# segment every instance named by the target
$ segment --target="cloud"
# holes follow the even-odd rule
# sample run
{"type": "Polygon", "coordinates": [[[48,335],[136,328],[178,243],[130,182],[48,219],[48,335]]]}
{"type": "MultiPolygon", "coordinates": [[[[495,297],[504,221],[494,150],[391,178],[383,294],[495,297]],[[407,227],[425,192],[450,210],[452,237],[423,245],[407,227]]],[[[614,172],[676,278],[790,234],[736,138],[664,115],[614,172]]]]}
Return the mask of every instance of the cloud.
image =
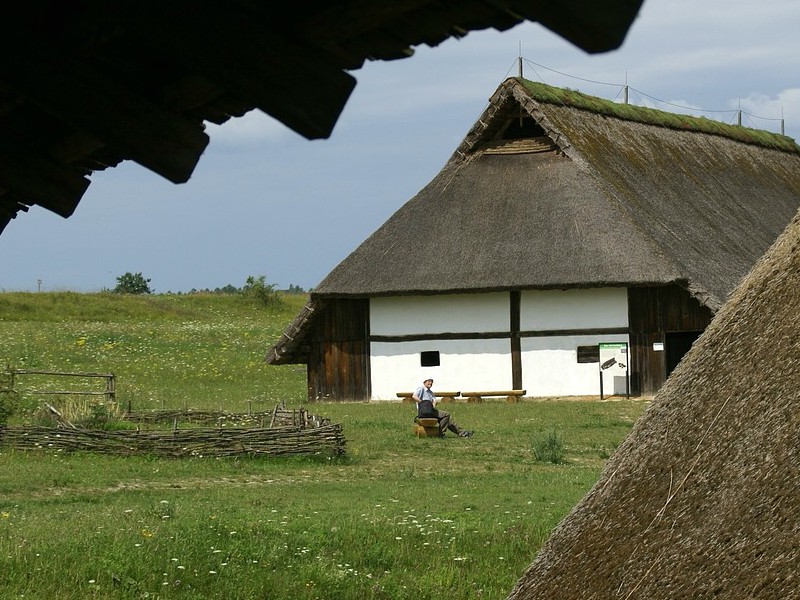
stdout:
{"type": "Polygon", "coordinates": [[[708,47],[700,47],[692,49],[683,48],[672,52],[666,52],[650,65],[657,71],[688,73],[701,71],[707,74],[724,70],[734,70],[740,73],[751,68],[761,67],[765,64],[784,64],[786,55],[798,51],[798,43],[766,43],[756,44],[745,47],[737,46],[732,39],[726,44],[721,44],[708,47]]]}
{"type": "Polygon", "coordinates": [[[780,119],[783,117],[786,135],[795,136],[800,129],[800,88],[789,88],[781,91],[775,97],[763,94],[753,94],[731,103],[732,106],[741,107],[745,114],[743,118],[743,124],[750,126],[777,132],[780,132],[780,119]],[[751,121],[749,125],[744,121],[745,117],[751,121]]]}
{"type": "Polygon", "coordinates": [[[258,110],[252,110],[243,116],[233,118],[221,125],[208,122],[206,130],[213,144],[224,146],[238,146],[242,145],[249,146],[266,142],[280,141],[298,135],[276,119],[258,110]]]}

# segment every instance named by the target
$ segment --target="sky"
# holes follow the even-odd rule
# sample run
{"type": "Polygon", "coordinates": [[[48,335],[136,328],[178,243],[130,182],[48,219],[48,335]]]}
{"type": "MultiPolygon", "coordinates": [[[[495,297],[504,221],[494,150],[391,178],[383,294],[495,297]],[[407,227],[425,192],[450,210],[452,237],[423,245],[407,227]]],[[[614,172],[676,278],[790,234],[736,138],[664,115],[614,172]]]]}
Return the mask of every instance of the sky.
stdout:
{"type": "Polygon", "coordinates": [[[630,103],[736,123],[739,109],[743,125],[781,133],[800,140],[800,4],[794,0],[707,0],[646,0],[620,49],[591,56],[538,24],[525,23],[504,32],[485,30],[447,41],[434,48],[418,46],[413,57],[389,62],[370,62],[352,74],[358,82],[329,139],[309,141],[258,110],[208,130],[211,140],[188,183],[174,184],[131,161],[91,176],[91,184],[72,217],[65,219],[37,206],[17,216],[0,235],[0,291],[63,291],[94,292],[112,288],[123,273],[143,273],[155,293],[178,292],[244,285],[248,276],[263,276],[280,290],[293,285],[309,290],[438,173],[485,108],[489,98],[506,77],[517,76],[520,55],[525,78],[622,102],[624,84],[628,86],[630,103]]]}

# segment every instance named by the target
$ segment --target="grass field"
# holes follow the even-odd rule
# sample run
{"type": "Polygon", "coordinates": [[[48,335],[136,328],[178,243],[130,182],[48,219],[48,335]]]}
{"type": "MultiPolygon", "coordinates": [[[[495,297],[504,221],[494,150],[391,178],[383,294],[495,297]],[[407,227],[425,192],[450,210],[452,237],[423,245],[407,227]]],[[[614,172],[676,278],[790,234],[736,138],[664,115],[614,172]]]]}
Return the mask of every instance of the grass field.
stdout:
{"type": "MultiPolygon", "coordinates": [[[[276,398],[298,403],[305,399],[305,369],[297,366],[272,367],[263,362],[269,345],[276,340],[307,299],[302,295],[285,296],[282,306],[266,309],[238,296],[208,294],[136,296],[61,292],[57,293],[0,293],[0,334],[3,340],[0,356],[2,363],[20,369],[114,373],[118,381],[118,402],[137,410],[166,407],[226,408],[231,411],[243,411],[251,402],[254,410],[270,404],[276,398]]],[[[47,381],[32,376],[20,380],[20,387],[63,389],[64,381],[47,381]]],[[[98,381],[85,383],[97,389],[98,381]]]]}
{"type": "MultiPolygon", "coordinates": [[[[344,459],[193,459],[118,458],[91,454],[23,453],[0,448],[0,598],[352,599],[505,598],[552,529],[596,481],[603,465],[647,404],[642,400],[592,401],[559,400],[447,405],[457,421],[476,432],[474,438],[416,439],[412,433],[413,407],[398,403],[306,403],[304,369],[264,365],[265,352],[306,299],[287,296],[284,308],[261,309],[236,296],[175,296],[123,297],[106,294],[0,294],[0,359],[12,368],[115,373],[119,401],[136,409],[181,407],[268,410],[281,399],[343,424],[348,452],[344,459]],[[564,442],[565,460],[559,464],[537,462],[534,451],[537,440],[553,432],[564,442]]],[[[21,382],[21,408],[10,419],[17,424],[34,417],[39,400],[21,382]]],[[[57,383],[37,380],[39,387],[57,383]]]]}

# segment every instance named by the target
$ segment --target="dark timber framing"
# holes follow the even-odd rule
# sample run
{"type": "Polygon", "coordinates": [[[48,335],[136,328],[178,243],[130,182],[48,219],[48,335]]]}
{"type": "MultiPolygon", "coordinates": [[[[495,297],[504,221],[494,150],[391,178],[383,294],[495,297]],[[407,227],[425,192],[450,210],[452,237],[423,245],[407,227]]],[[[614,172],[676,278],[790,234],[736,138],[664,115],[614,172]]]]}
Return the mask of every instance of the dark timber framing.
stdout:
{"type": "Polygon", "coordinates": [[[636,396],[653,394],[662,386],[668,375],[667,358],[670,333],[703,331],[711,321],[711,311],[697,302],[686,290],[676,285],[666,286],[628,288],[627,295],[629,327],[550,330],[520,330],[521,291],[513,290],[508,293],[510,324],[509,331],[414,334],[393,336],[369,335],[369,299],[330,299],[315,322],[309,337],[308,366],[308,399],[357,400],[370,398],[370,346],[372,342],[394,343],[437,340],[482,339],[509,339],[513,389],[523,389],[521,338],[540,337],[628,334],[630,342],[631,362],[630,369],[631,393],[636,396]],[[655,344],[662,344],[663,350],[655,350],[655,344]]]}
{"type": "Polygon", "coordinates": [[[512,385],[513,389],[518,390],[523,389],[522,374],[522,366],[520,328],[521,316],[520,318],[521,293],[517,289],[510,292],[509,302],[510,310],[510,344],[512,372],[512,385]]]}
{"type": "Polygon", "coordinates": [[[631,390],[634,395],[653,394],[662,386],[668,375],[667,371],[666,358],[668,350],[666,346],[668,333],[703,331],[711,321],[713,315],[707,307],[701,305],[685,290],[677,286],[669,286],[628,288],[628,298],[631,358],[631,390]],[[662,344],[663,350],[654,351],[654,344],[662,344]]]}
{"type": "Polygon", "coordinates": [[[369,398],[371,394],[369,372],[370,351],[369,346],[369,299],[339,299],[329,302],[314,323],[310,337],[307,374],[308,394],[309,399],[349,400],[369,398]]]}

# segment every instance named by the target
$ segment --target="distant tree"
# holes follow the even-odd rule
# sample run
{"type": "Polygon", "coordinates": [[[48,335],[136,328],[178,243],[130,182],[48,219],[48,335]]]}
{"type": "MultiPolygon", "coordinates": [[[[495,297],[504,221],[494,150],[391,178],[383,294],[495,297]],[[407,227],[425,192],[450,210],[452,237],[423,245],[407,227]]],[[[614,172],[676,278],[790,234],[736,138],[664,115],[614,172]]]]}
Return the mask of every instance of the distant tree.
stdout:
{"type": "Polygon", "coordinates": [[[237,294],[241,292],[241,290],[231,284],[229,284],[220,288],[215,288],[214,292],[221,294],[237,294]]]}
{"type": "Polygon", "coordinates": [[[152,289],[148,286],[151,280],[144,277],[141,272],[135,273],[126,272],[126,273],[116,278],[117,284],[113,291],[120,294],[134,294],[139,295],[152,293],[152,289]]]}
{"type": "Polygon", "coordinates": [[[241,290],[242,295],[247,298],[256,302],[257,304],[269,307],[279,305],[283,302],[275,289],[275,284],[270,284],[266,283],[266,277],[262,275],[257,277],[253,276],[248,276],[245,284],[241,290]]]}
{"type": "Polygon", "coordinates": [[[287,290],[288,293],[297,294],[305,293],[304,292],[303,287],[291,284],[290,284],[287,290]]]}

